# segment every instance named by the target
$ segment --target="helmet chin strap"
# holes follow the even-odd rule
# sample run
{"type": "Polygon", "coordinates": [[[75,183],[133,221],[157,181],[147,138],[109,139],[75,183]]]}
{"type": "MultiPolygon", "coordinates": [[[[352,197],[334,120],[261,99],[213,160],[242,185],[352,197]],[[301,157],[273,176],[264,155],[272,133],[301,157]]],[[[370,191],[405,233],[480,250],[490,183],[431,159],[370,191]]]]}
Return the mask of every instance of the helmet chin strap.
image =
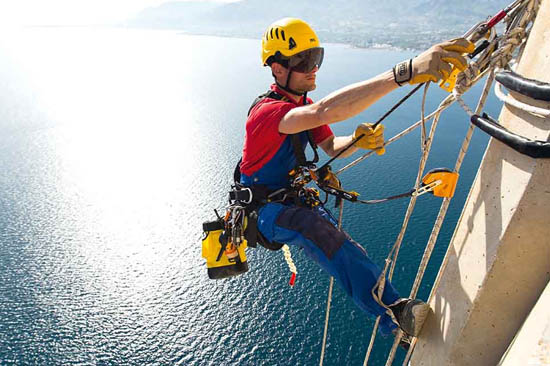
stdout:
{"type": "Polygon", "coordinates": [[[302,96],[303,96],[308,92],[299,92],[294,90],[289,87],[292,70],[291,68],[287,69],[289,70],[286,82],[286,86],[281,85],[277,80],[275,77],[275,79],[277,86],[286,91],[295,95],[302,96]]]}

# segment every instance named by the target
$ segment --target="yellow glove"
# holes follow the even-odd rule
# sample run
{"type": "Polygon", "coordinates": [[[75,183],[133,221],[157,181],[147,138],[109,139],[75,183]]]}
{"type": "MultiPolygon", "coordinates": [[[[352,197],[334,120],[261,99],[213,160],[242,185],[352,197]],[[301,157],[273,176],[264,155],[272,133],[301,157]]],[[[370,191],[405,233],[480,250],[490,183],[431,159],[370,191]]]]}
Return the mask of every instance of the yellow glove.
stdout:
{"type": "Polygon", "coordinates": [[[338,188],[338,189],[341,188],[341,183],[337,176],[331,171],[329,170],[327,175],[324,177],[323,182],[329,186],[329,187],[338,188]]]}
{"type": "Polygon", "coordinates": [[[385,148],[383,147],[384,141],[383,130],[384,132],[384,127],[381,123],[377,125],[374,130],[370,127],[374,124],[368,123],[365,123],[358,125],[353,135],[353,139],[355,139],[362,135],[364,135],[360,140],[355,143],[356,147],[364,149],[370,149],[372,150],[377,149],[376,152],[379,155],[383,155],[385,152],[385,148]]]}
{"type": "Polygon", "coordinates": [[[458,38],[435,45],[426,51],[414,58],[400,63],[395,66],[393,70],[396,83],[401,86],[405,82],[412,84],[416,84],[430,81],[435,82],[441,79],[446,79],[451,73],[452,69],[451,64],[462,71],[466,69],[467,65],[467,60],[461,55],[467,53],[472,53],[475,49],[475,45],[469,41],[463,38],[458,38]]]}

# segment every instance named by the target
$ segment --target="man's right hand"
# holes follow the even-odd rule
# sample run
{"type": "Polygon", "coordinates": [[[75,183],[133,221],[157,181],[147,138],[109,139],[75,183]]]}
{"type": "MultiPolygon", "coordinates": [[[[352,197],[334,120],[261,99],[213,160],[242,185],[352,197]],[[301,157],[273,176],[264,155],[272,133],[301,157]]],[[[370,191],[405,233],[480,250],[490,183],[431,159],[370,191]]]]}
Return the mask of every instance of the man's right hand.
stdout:
{"type": "Polygon", "coordinates": [[[394,68],[394,77],[397,84],[400,85],[407,82],[411,84],[416,84],[430,81],[436,82],[442,79],[446,79],[451,73],[452,69],[451,64],[462,71],[466,69],[467,65],[467,61],[462,55],[466,53],[472,53],[475,49],[475,45],[464,38],[458,38],[435,45],[415,58],[397,64],[394,68]]]}
{"type": "Polygon", "coordinates": [[[382,155],[385,153],[384,142],[384,134],[383,136],[384,127],[382,124],[378,124],[374,129],[372,128],[373,124],[369,123],[365,123],[358,125],[353,135],[353,139],[357,139],[360,135],[365,135],[354,144],[357,148],[376,150],[377,155],[382,155]]]}

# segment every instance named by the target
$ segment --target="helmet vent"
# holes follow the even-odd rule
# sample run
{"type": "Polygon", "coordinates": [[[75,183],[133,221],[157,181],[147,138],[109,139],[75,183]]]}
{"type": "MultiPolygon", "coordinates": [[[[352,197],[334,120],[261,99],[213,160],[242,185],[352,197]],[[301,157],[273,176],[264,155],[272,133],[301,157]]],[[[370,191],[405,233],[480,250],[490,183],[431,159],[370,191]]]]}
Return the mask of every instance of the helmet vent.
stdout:
{"type": "Polygon", "coordinates": [[[283,41],[287,40],[285,38],[285,34],[284,30],[281,30],[281,34],[283,41]]]}
{"type": "Polygon", "coordinates": [[[275,31],[276,38],[279,39],[279,28],[276,28],[275,31]]]}
{"type": "Polygon", "coordinates": [[[297,46],[297,45],[293,38],[291,36],[289,39],[289,50],[291,50],[297,46]]]}
{"type": "Polygon", "coordinates": [[[272,40],[273,38],[273,28],[271,28],[270,31],[270,36],[272,40]]]}

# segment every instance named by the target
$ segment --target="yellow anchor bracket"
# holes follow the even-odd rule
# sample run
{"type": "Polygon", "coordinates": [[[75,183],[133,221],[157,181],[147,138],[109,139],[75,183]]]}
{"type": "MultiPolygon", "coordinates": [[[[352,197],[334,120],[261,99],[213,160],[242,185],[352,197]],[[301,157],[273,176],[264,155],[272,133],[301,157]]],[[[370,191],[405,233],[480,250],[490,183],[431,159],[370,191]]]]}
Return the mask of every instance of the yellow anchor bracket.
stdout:
{"type": "MultiPolygon", "coordinates": [[[[422,187],[418,190],[424,189],[431,192],[434,196],[441,197],[449,198],[453,197],[455,191],[459,176],[459,174],[446,168],[439,168],[429,171],[422,179],[422,187]]],[[[421,194],[420,192],[416,194],[421,194]]]]}

